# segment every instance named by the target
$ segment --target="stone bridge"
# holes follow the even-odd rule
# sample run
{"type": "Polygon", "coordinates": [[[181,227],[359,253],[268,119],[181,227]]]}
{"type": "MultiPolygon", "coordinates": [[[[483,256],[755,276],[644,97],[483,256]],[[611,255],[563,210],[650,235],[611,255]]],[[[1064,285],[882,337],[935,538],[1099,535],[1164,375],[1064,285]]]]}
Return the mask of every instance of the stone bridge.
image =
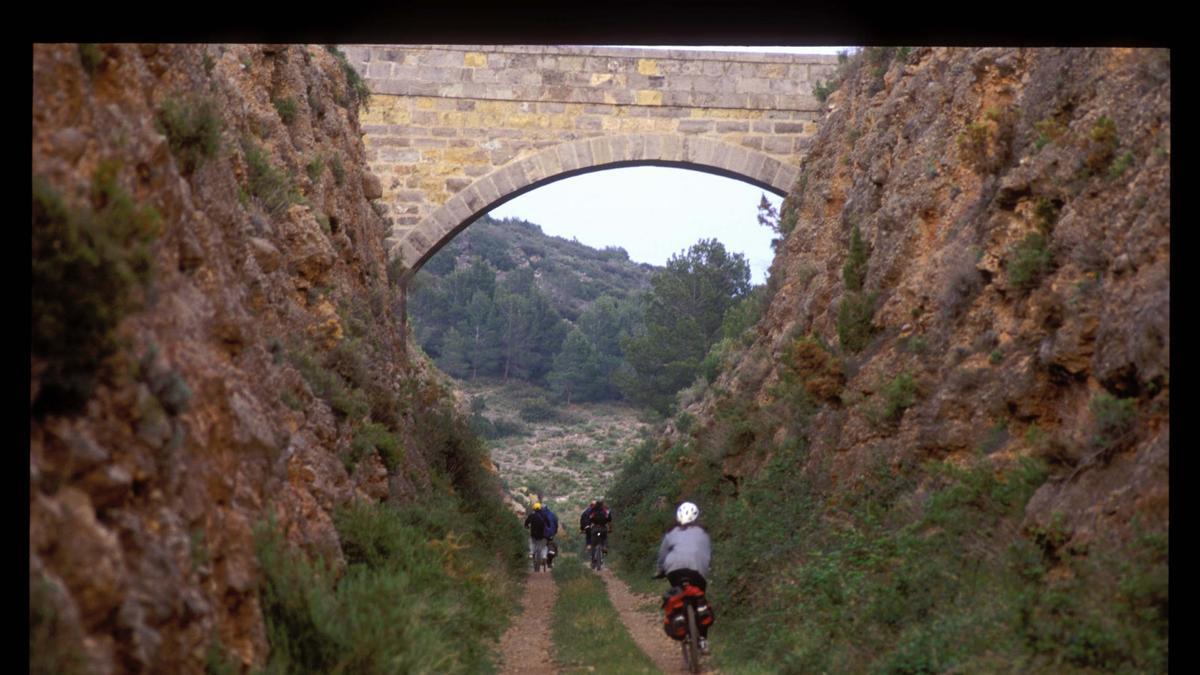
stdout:
{"type": "Polygon", "coordinates": [[[740,179],[782,196],[795,182],[799,161],[815,132],[822,107],[811,93],[814,82],[830,78],[838,57],[819,55],[793,55],[571,46],[343,45],[349,61],[365,79],[372,94],[361,117],[370,166],[383,183],[384,200],[394,227],[387,245],[411,273],[476,218],[517,195],[553,181],[591,171],[635,165],[671,166],[699,170],[740,179]]]}

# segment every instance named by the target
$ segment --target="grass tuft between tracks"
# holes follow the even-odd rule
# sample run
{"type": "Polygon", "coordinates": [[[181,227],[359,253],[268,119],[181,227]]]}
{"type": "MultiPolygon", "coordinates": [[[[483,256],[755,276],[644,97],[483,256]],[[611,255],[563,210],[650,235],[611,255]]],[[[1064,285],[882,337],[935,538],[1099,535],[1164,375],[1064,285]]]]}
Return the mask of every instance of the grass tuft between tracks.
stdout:
{"type": "Polygon", "coordinates": [[[585,567],[577,555],[565,554],[557,558],[552,572],[558,587],[558,596],[552,619],[552,634],[555,647],[555,660],[565,673],[589,673],[589,666],[598,672],[643,673],[658,673],[657,669],[646,655],[633,641],[608,597],[604,583],[598,575],[585,567]]]}

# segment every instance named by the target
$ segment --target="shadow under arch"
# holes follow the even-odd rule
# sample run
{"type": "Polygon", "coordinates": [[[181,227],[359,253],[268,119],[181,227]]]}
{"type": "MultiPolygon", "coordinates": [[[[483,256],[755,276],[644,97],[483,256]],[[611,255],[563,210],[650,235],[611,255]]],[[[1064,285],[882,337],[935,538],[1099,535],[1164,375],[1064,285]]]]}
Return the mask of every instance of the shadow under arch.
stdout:
{"type": "Polygon", "coordinates": [[[522,194],[559,180],[596,171],[635,166],[659,166],[694,170],[740,180],[780,196],[786,196],[799,174],[798,169],[763,152],[713,139],[665,134],[629,134],[572,141],[549,147],[527,157],[513,161],[473,182],[412,228],[395,228],[388,242],[390,259],[400,258],[405,270],[403,279],[407,280],[449,241],[485,213],[522,194]]]}

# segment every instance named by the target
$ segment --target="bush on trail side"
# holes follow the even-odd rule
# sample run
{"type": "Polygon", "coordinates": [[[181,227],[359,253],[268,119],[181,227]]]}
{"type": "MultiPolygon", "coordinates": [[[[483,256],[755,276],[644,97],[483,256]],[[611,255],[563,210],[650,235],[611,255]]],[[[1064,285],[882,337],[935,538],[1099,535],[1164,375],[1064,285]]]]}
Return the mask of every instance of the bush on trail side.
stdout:
{"type": "MultiPolygon", "coordinates": [[[[718,668],[774,672],[992,672],[1010,667],[1035,672],[1162,672],[1167,666],[1167,543],[1164,535],[1148,533],[1126,547],[1095,548],[1084,558],[1060,549],[1069,536],[1019,531],[1026,502],[1048,475],[1040,461],[1024,459],[996,466],[981,448],[963,467],[951,462],[893,466],[880,454],[858,487],[834,500],[826,467],[808,464],[804,435],[777,445],[756,437],[751,451],[769,458],[762,470],[733,484],[722,478],[720,457],[742,438],[732,433],[711,450],[691,439],[662,450],[649,440],[628,460],[609,493],[613,508],[622,514],[622,547],[614,547],[614,566],[633,577],[652,568],[663,529],[672,520],[674,506],[684,498],[698,503],[715,545],[710,597],[723,611],[719,633],[718,668]],[[788,523],[786,530],[745,526],[749,522],[788,523]],[[925,496],[913,498],[919,485],[925,496]]],[[[1097,429],[1123,428],[1127,407],[1105,402],[1094,405],[1097,429]]],[[[754,430],[758,413],[749,408],[738,415],[754,430]]]]}
{"type": "Polygon", "coordinates": [[[514,599],[513,569],[497,565],[497,555],[511,547],[523,561],[523,543],[514,538],[497,548],[496,524],[480,527],[476,516],[465,511],[460,501],[439,488],[423,504],[403,507],[357,503],[337,510],[335,520],[347,565],[345,575],[336,582],[322,560],[313,561],[289,546],[270,524],[259,528],[255,540],[264,578],[259,593],[271,648],[267,672],[343,672],[366,673],[422,672],[487,672],[493,667],[489,660],[490,645],[505,629],[514,599]]]}

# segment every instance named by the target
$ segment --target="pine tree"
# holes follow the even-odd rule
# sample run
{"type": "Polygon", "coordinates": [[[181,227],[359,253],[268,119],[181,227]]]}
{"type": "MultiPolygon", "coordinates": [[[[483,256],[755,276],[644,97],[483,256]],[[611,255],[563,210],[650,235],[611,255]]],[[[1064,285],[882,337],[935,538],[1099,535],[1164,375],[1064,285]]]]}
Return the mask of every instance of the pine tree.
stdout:
{"type": "Polygon", "coordinates": [[[848,290],[857,292],[862,290],[867,270],[868,253],[858,227],[856,225],[852,228],[851,241],[846,261],[843,267],[843,278],[845,285],[848,290]]]}
{"type": "Polygon", "coordinates": [[[622,338],[629,338],[641,322],[642,309],[636,302],[628,300],[620,301],[610,295],[604,295],[595,300],[580,316],[576,324],[596,351],[597,367],[596,400],[618,399],[622,395],[613,378],[617,371],[627,364],[621,342],[622,338]]]}
{"type": "Polygon", "coordinates": [[[857,226],[853,226],[851,240],[846,260],[843,267],[843,278],[846,289],[839,304],[837,323],[840,346],[850,352],[857,352],[864,348],[869,341],[872,333],[871,321],[873,316],[876,294],[863,292],[864,284],[867,275],[869,254],[857,226]]]}
{"type": "Polygon", "coordinates": [[[471,346],[468,340],[455,328],[451,327],[445,333],[442,340],[440,357],[437,361],[438,366],[455,377],[473,377],[473,365],[470,358],[471,346]]]}
{"type": "Polygon", "coordinates": [[[597,352],[585,335],[577,328],[570,331],[564,340],[562,349],[554,359],[554,367],[548,377],[549,381],[555,392],[564,397],[566,404],[570,405],[573,400],[593,400],[599,388],[597,352]]]}
{"type": "Polygon", "coordinates": [[[541,380],[551,368],[553,359],[560,349],[567,330],[566,323],[554,308],[548,297],[536,285],[532,270],[524,268],[509,273],[497,289],[495,299],[498,331],[497,340],[500,352],[501,374],[506,379],[513,377],[535,381],[541,380]]]}
{"type": "Polygon", "coordinates": [[[666,269],[654,276],[645,311],[645,333],[623,340],[622,346],[635,375],[620,377],[621,391],[633,402],[648,406],[667,415],[677,391],[690,384],[711,347],[721,336],[721,326],[727,310],[750,292],[749,265],[741,254],[729,254],[721,243],[714,239],[702,239],[687,251],[668,260],[666,269]]]}
{"type": "Polygon", "coordinates": [[[529,301],[518,295],[502,291],[496,299],[499,332],[497,343],[500,349],[502,365],[501,375],[506,381],[511,377],[523,378],[526,374],[523,367],[528,359],[526,352],[528,348],[530,323],[529,301]]]}
{"type": "Polygon", "coordinates": [[[452,324],[457,323],[462,317],[473,296],[478,292],[482,292],[485,297],[494,298],[497,284],[495,271],[481,260],[476,258],[469,267],[458,269],[446,278],[441,286],[444,290],[448,316],[452,324]]]}
{"type": "Polygon", "coordinates": [[[471,379],[481,373],[486,375],[495,374],[499,367],[500,358],[497,337],[497,314],[495,305],[491,297],[485,294],[483,290],[477,290],[466,307],[464,320],[460,324],[462,333],[470,347],[471,379]]]}

